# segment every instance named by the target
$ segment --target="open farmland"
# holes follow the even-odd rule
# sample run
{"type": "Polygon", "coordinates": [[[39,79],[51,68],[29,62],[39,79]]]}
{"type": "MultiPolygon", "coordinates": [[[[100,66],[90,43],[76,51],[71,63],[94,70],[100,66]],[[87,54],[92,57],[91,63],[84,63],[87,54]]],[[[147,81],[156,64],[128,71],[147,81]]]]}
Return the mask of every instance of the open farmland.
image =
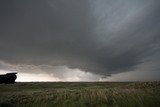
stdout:
{"type": "Polygon", "coordinates": [[[5,84],[0,84],[0,107],[160,107],[160,82],[34,82],[36,83],[29,82],[31,83],[27,83],[5,84]]]}

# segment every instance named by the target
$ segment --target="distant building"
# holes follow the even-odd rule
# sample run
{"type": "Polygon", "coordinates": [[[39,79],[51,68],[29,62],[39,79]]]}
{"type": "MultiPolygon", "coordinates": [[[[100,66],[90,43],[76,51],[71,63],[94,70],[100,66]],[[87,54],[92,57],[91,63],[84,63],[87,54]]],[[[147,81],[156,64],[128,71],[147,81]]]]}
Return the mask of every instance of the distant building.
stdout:
{"type": "Polygon", "coordinates": [[[10,83],[15,83],[15,81],[17,77],[16,74],[18,73],[8,73],[6,74],[0,75],[0,84],[3,83],[9,84],[10,83]]]}

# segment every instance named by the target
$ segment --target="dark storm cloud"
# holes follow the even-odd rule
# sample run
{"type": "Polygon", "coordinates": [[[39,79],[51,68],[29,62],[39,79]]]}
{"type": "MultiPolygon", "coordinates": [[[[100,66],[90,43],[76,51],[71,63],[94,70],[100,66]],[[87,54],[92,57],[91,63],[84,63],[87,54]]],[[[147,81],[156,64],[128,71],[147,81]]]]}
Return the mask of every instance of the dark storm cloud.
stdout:
{"type": "MultiPolygon", "coordinates": [[[[27,64],[40,65],[61,66],[65,65],[71,68],[78,68],[85,71],[105,75],[136,70],[138,66],[146,63],[146,59],[150,57],[150,61],[156,63],[158,66],[160,50],[159,51],[160,43],[160,8],[159,10],[160,2],[157,0],[136,0],[132,1],[124,0],[116,0],[112,1],[106,0],[67,0],[69,1],[63,0],[16,0],[12,1],[8,0],[1,0],[0,7],[0,60],[12,64],[27,64]]],[[[157,65],[155,69],[160,70],[157,65]]]]}

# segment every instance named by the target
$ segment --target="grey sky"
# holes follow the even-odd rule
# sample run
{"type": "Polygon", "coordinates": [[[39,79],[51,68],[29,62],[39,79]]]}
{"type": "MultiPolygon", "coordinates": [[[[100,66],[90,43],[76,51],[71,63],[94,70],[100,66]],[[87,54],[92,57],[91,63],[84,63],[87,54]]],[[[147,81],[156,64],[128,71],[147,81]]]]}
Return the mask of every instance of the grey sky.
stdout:
{"type": "MultiPolygon", "coordinates": [[[[38,73],[47,73],[57,75],[60,77],[67,71],[64,66],[68,69],[77,69],[97,75],[113,75],[128,72],[137,72],[132,76],[137,77],[139,72],[147,76],[141,80],[151,80],[157,79],[160,75],[160,4],[160,0],[135,0],[133,1],[127,0],[57,0],[1,0],[0,3],[0,69],[7,70],[18,70],[19,72],[38,73]],[[54,67],[59,67],[63,70],[58,70],[54,67]],[[30,70],[33,68],[36,67],[34,70],[30,70]],[[148,72],[147,75],[144,71],[148,72]]],[[[136,79],[141,81],[140,77],[136,79]]]]}

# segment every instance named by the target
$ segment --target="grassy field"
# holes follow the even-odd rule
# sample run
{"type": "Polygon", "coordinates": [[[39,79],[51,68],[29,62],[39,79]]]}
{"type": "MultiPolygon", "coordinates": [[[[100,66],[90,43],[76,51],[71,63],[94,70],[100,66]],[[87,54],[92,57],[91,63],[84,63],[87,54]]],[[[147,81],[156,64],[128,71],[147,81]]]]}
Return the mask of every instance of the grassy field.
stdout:
{"type": "Polygon", "coordinates": [[[27,83],[5,84],[0,84],[0,107],[160,107],[160,82],[52,82],[46,82],[48,83],[43,82],[41,83],[27,83]]]}

